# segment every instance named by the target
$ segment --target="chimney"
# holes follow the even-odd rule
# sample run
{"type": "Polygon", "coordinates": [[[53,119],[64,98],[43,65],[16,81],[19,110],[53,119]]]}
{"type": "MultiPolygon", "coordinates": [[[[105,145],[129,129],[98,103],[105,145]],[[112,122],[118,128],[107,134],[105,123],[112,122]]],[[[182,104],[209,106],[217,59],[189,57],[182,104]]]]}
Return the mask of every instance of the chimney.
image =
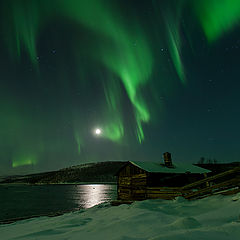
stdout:
{"type": "Polygon", "coordinates": [[[171,153],[167,152],[166,151],[163,155],[164,159],[164,163],[166,167],[173,167],[171,156],[171,153]]]}

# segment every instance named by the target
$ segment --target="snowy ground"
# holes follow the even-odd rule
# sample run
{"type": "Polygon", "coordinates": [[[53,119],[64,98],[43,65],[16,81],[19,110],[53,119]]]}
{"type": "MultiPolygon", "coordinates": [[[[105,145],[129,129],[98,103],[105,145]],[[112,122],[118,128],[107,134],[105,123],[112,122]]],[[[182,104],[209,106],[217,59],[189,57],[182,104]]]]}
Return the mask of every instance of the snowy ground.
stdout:
{"type": "Polygon", "coordinates": [[[56,217],[42,217],[20,221],[7,225],[0,225],[0,240],[11,239],[19,240],[24,239],[34,239],[38,240],[42,239],[57,240],[75,239],[82,240],[99,240],[103,239],[110,240],[142,240],[146,239],[151,240],[223,240],[227,239],[232,240],[240,240],[240,193],[233,196],[218,196],[210,197],[200,200],[188,201],[182,198],[173,201],[165,200],[148,200],[134,203],[130,205],[111,206],[107,203],[101,204],[92,208],[56,217]]]}

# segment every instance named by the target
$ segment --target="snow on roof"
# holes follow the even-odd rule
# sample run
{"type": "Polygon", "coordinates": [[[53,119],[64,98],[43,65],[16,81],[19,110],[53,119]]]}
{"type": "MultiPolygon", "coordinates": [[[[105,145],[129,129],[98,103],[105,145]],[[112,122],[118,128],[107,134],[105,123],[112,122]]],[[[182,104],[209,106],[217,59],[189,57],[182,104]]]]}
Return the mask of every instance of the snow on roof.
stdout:
{"type": "Polygon", "coordinates": [[[161,164],[157,162],[149,162],[133,161],[129,161],[129,162],[138,167],[148,172],[157,173],[161,172],[164,173],[184,173],[188,172],[193,173],[207,173],[212,171],[205,169],[204,169],[200,167],[192,165],[193,164],[178,163],[173,165],[173,168],[166,167],[164,164],[161,164]]]}

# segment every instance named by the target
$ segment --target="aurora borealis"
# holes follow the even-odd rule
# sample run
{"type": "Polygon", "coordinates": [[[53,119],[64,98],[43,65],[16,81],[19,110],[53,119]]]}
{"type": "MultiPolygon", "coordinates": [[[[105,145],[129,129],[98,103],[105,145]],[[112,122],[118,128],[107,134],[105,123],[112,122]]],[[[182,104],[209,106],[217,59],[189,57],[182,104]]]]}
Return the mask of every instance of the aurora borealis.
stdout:
{"type": "Polygon", "coordinates": [[[201,157],[214,158],[220,161],[239,161],[239,110],[240,97],[238,93],[239,83],[240,30],[240,0],[96,0],[1,0],[1,42],[0,133],[0,174],[15,173],[23,169],[27,172],[52,170],[92,161],[119,160],[160,160],[162,152],[169,151],[177,161],[197,162],[201,157]],[[93,133],[98,127],[102,132],[97,136],[93,133]]]}

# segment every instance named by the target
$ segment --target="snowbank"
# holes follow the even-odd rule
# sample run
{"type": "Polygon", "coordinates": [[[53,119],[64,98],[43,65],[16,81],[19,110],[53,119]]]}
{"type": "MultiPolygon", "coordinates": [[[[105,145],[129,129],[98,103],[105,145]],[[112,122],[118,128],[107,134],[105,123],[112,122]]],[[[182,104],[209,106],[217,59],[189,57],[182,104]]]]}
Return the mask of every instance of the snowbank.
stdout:
{"type": "Polygon", "coordinates": [[[188,201],[182,198],[173,201],[165,200],[148,200],[134,203],[130,205],[111,206],[107,203],[100,204],[92,208],[71,213],[56,217],[42,217],[16,222],[12,224],[0,226],[0,236],[1,240],[12,239],[36,239],[67,240],[65,239],[98,240],[104,239],[111,240],[142,240],[146,239],[153,240],[216,240],[240,240],[240,194],[233,196],[216,196],[198,200],[188,201]]]}

